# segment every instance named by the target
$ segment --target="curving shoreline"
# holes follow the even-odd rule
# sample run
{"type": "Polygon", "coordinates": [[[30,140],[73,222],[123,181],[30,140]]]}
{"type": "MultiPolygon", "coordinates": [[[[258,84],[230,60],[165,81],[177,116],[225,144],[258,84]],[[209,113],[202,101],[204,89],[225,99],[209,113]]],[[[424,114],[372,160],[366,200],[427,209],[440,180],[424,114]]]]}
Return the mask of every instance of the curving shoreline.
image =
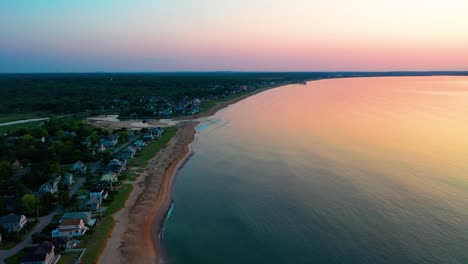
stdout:
{"type": "Polygon", "coordinates": [[[165,219],[166,214],[171,204],[170,191],[174,176],[179,168],[189,156],[190,152],[189,145],[195,140],[195,128],[198,122],[192,121],[177,124],[178,129],[177,133],[171,140],[154,158],[149,161],[148,165],[135,182],[134,181],[135,188],[128,199],[125,207],[114,216],[117,221],[111,236],[101,257],[98,263],[158,263],[160,258],[162,250],[159,241],[159,234],[165,219]]]}
{"type": "Polygon", "coordinates": [[[195,128],[199,123],[197,119],[214,115],[218,111],[244,99],[270,89],[280,87],[285,85],[277,85],[263,88],[227,101],[220,102],[207,111],[180,121],[177,125],[178,131],[168,144],[153,158],[149,162],[144,170],[133,183],[134,188],[128,199],[124,208],[114,215],[116,224],[104,250],[99,259],[98,263],[136,263],[140,264],[153,263],[160,263],[164,256],[162,245],[159,237],[172,202],[170,198],[171,192],[171,187],[177,172],[190,157],[190,145],[196,138],[195,128]]]}

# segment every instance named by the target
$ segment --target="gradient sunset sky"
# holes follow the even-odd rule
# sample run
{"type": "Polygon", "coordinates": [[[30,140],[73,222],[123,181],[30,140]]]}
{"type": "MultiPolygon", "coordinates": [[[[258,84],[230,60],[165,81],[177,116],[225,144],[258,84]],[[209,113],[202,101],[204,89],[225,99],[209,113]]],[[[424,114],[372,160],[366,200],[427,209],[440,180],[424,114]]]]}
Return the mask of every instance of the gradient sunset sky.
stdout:
{"type": "Polygon", "coordinates": [[[140,0],[81,0],[77,1],[41,0],[0,0],[0,72],[83,72],[106,71],[220,71],[224,70],[243,71],[351,71],[366,70],[375,71],[398,70],[468,70],[468,0],[462,0],[293,0],[173,0],[158,1],[140,0]]]}

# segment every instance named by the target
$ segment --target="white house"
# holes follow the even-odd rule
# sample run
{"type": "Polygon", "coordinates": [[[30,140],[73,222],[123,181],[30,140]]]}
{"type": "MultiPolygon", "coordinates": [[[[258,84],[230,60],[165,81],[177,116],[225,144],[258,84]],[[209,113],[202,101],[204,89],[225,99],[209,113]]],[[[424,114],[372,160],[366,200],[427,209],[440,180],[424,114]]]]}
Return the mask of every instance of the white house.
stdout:
{"type": "Polygon", "coordinates": [[[48,193],[52,194],[52,195],[58,192],[58,186],[61,179],[60,175],[59,177],[55,178],[55,180],[48,182],[40,186],[39,193],[40,195],[48,193]]]}
{"type": "Polygon", "coordinates": [[[64,180],[65,184],[69,186],[73,185],[74,181],[73,176],[74,175],[68,172],[64,174],[64,180]]]}
{"type": "Polygon", "coordinates": [[[58,229],[52,231],[52,237],[76,237],[83,236],[88,229],[85,225],[83,219],[64,219],[61,223],[58,229]]]}

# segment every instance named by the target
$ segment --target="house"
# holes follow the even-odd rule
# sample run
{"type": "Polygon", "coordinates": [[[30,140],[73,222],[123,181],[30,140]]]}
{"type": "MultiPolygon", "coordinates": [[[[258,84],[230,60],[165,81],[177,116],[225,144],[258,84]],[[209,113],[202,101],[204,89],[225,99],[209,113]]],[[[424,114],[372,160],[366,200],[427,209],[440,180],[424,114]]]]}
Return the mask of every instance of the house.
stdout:
{"type": "Polygon", "coordinates": [[[17,160],[15,160],[15,161],[12,165],[13,170],[16,170],[23,169],[23,165],[17,160]]]}
{"type": "Polygon", "coordinates": [[[80,144],[84,145],[88,147],[91,147],[92,143],[91,139],[89,138],[91,137],[88,137],[86,138],[82,140],[81,140],[80,144]]]}
{"type": "Polygon", "coordinates": [[[61,223],[58,229],[52,231],[52,236],[53,238],[58,237],[78,237],[83,236],[88,229],[84,224],[83,220],[81,219],[66,219],[61,222],[61,223]]]}
{"type": "Polygon", "coordinates": [[[85,225],[91,225],[92,221],[92,216],[91,212],[68,212],[70,213],[65,213],[61,218],[60,222],[63,222],[64,220],[75,219],[82,219],[85,225]]]}
{"type": "Polygon", "coordinates": [[[130,146],[126,148],[123,152],[125,153],[129,153],[131,155],[132,159],[133,157],[136,153],[136,149],[134,147],[130,146]]]}
{"type": "Polygon", "coordinates": [[[0,217],[0,226],[7,232],[17,232],[21,230],[27,222],[27,217],[23,215],[19,215],[11,214],[6,216],[0,217]]]}
{"type": "Polygon", "coordinates": [[[53,244],[49,242],[45,242],[40,245],[32,249],[24,255],[23,256],[20,261],[21,264],[53,264],[57,263],[60,258],[61,255],[55,255],[54,251],[54,247],[55,248],[53,244]]]}
{"type": "Polygon", "coordinates": [[[117,135],[112,135],[112,136],[100,139],[100,144],[104,145],[106,148],[113,147],[117,145],[119,141],[119,139],[117,135]]]}
{"type": "Polygon", "coordinates": [[[134,146],[141,148],[146,146],[146,143],[142,142],[144,141],[138,140],[134,142],[134,146]]]}
{"type": "Polygon", "coordinates": [[[136,152],[136,148],[129,146],[120,153],[119,158],[123,160],[127,160],[133,158],[135,156],[136,152]]]}
{"type": "Polygon", "coordinates": [[[81,161],[77,161],[72,167],[71,170],[75,172],[82,173],[80,174],[85,174],[87,170],[87,166],[81,161]]]}
{"type": "Polygon", "coordinates": [[[58,192],[58,186],[60,182],[61,177],[59,176],[54,179],[54,180],[41,185],[40,190],[39,188],[38,194],[41,195],[48,193],[52,194],[52,195],[58,192]]]}
{"type": "Polygon", "coordinates": [[[55,237],[52,239],[52,243],[53,243],[55,247],[62,249],[71,249],[75,247],[76,247],[77,243],[76,240],[74,240],[68,237],[55,237]]]}
{"type": "Polygon", "coordinates": [[[114,172],[118,175],[120,175],[125,169],[126,162],[125,161],[121,161],[117,159],[114,159],[110,161],[106,169],[108,170],[106,171],[114,172]]]}
{"type": "Polygon", "coordinates": [[[108,193],[103,189],[105,188],[94,188],[90,193],[90,197],[97,197],[102,203],[102,200],[104,200],[108,197],[108,193]]]}
{"type": "Polygon", "coordinates": [[[22,168],[15,170],[12,176],[12,179],[16,181],[20,181],[23,177],[30,173],[31,171],[30,167],[25,167],[27,168],[22,168]]]}
{"type": "Polygon", "coordinates": [[[80,206],[81,209],[84,210],[97,211],[101,208],[100,207],[102,200],[95,196],[91,196],[83,202],[80,206]]]}
{"type": "Polygon", "coordinates": [[[97,151],[100,153],[102,153],[106,151],[106,147],[102,144],[98,147],[97,151]]]}
{"type": "Polygon", "coordinates": [[[64,181],[67,186],[69,186],[73,185],[74,181],[73,176],[74,175],[68,172],[64,174],[64,181]]]}
{"type": "Polygon", "coordinates": [[[152,128],[151,130],[152,134],[156,137],[160,137],[164,132],[165,131],[161,128],[159,127],[157,128],[152,128]]]}
{"type": "Polygon", "coordinates": [[[117,180],[117,174],[114,172],[108,172],[104,174],[101,177],[101,181],[112,183],[115,183],[117,180]]]}
{"type": "Polygon", "coordinates": [[[151,131],[147,132],[146,131],[143,135],[143,140],[146,142],[152,142],[150,141],[154,140],[155,137],[151,131]]]}

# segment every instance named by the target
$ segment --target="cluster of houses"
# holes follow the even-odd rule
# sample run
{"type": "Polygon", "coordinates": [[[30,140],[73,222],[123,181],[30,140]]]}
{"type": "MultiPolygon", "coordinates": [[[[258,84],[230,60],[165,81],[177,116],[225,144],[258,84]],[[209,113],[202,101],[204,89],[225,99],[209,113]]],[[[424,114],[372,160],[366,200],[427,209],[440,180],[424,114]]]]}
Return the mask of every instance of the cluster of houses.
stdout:
{"type": "MultiPolygon", "coordinates": [[[[77,211],[64,213],[59,221],[58,225],[51,233],[51,237],[50,242],[45,242],[28,251],[21,259],[21,263],[40,263],[55,264],[61,256],[54,254],[54,248],[67,249],[71,249],[77,246],[80,237],[84,236],[88,230],[96,224],[97,219],[92,217],[99,217],[102,213],[101,205],[108,198],[109,192],[115,189],[115,184],[120,176],[125,172],[128,160],[131,159],[149,143],[162,135],[165,131],[161,128],[146,128],[141,131],[141,136],[130,144],[116,153],[114,153],[115,158],[104,164],[103,168],[97,179],[100,179],[96,184],[89,188],[86,195],[82,195],[78,198],[81,202],[77,211]]],[[[56,175],[49,181],[41,185],[36,194],[41,195],[46,193],[55,194],[58,192],[58,186],[61,181],[65,181],[66,185],[72,185],[74,181],[74,176],[84,176],[90,168],[84,162],[78,161],[69,167],[69,171],[61,175],[56,175]]],[[[6,216],[0,217],[0,225],[4,231],[9,233],[20,232],[24,227],[28,221],[25,215],[19,215],[11,214],[6,216]]],[[[100,145],[106,147],[115,146],[118,142],[118,137],[111,136],[100,140],[100,145]]],[[[15,169],[22,169],[22,164],[17,161],[14,163],[15,169]]]]}

